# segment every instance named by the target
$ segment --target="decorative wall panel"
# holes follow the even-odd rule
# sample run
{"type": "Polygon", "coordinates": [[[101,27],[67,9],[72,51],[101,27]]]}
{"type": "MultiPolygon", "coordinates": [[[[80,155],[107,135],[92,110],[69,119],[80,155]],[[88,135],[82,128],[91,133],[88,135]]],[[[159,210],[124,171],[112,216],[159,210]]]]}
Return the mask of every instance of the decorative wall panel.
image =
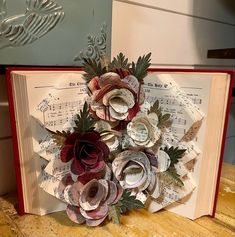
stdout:
{"type": "Polygon", "coordinates": [[[0,64],[5,65],[43,65],[47,66],[51,65],[77,66],[81,65],[80,57],[89,56],[95,57],[106,52],[110,55],[112,4],[112,0],[33,0],[0,0],[0,64]]]}

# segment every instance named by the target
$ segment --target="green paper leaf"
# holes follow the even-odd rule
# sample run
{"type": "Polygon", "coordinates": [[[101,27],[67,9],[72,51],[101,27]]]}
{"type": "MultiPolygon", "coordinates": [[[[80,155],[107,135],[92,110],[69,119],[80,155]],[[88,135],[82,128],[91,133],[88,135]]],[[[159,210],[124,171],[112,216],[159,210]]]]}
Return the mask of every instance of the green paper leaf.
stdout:
{"type": "Polygon", "coordinates": [[[144,205],[140,200],[136,199],[136,197],[132,195],[131,196],[131,192],[125,190],[123,193],[122,198],[121,197],[120,201],[122,204],[121,208],[124,207],[126,208],[122,209],[123,210],[128,210],[135,209],[144,208],[144,205]]]}
{"type": "Polygon", "coordinates": [[[76,125],[74,128],[75,131],[81,133],[88,131],[93,130],[95,129],[94,125],[95,123],[95,119],[90,115],[88,106],[87,102],[85,102],[82,110],[80,110],[80,114],[77,115],[77,119],[74,121],[76,125]]]}
{"type": "Polygon", "coordinates": [[[171,115],[167,113],[168,114],[162,114],[161,109],[160,105],[159,107],[159,102],[157,99],[153,105],[152,105],[148,111],[148,115],[150,113],[156,113],[158,117],[158,119],[159,121],[157,126],[160,128],[166,125],[166,124],[169,120],[171,115]]]}
{"type": "Polygon", "coordinates": [[[113,205],[109,207],[108,216],[109,220],[112,220],[112,222],[119,225],[120,223],[120,219],[121,215],[120,208],[118,205],[113,205]]]}
{"type": "Polygon", "coordinates": [[[170,167],[174,167],[174,164],[178,163],[179,159],[183,157],[186,150],[187,149],[180,149],[177,147],[174,148],[173,146],[169,148],[165,147],[164,149],[164,153],[165,151],[169,156],[171,160],[171,162],[170,167]]]}
{"type": "Polygon", "coordinates": [[[168,183],[166,182],[172,183],[176,185],[181,187],[185,185],[184,184],[182,180],[180,179],[180,175],[178,174],[177,173],[175,168],[174,167],[170,167],[167,171],[160,173],[160,178],[165,180],[164,181],[164,182],[168,183]]]}
{"type": "Polygon", "coordinates": [[[130,64],[129,62],[128,64],[128,57],[127,59],[123,53],[118,53],[120,54],[116,56],[118,57],[114,57],[112,61],[108,66],[109,70],[112,70],[118,68],[118,69],[122,68],[120,69],[125,69],[129,70],[130,64]]]}
{"type": "Polygon", "coordinates": [[[69,135],[71,135],[70,131],[66,131],[62,130],[61,132],[57,130],[56,131],[56,132],[53,131],[47,128],[46,129],[52,136],[52,138],[58,146],[62,146],[64,143],[64,142],[69,135]]]}
{"type": "Polygon", "coordinates": [[[83,58],[84,63],[83,61],[84,71],[87,73],[83,75],[85,76],[84,77],[87,82],[88,83],[92,78],[96,76],[100,76],[105,73],[107,72],[106,67],[102,67],[101,61],[97,63],[97,61],[93,59],[89,59],[83,58]]]}
{"type": "Polygon", "coordinates": [[[149,111],[148,112],[148,113],[152,113],[152,112],[157,114],[158,116],[161,111],[161,108],[159,106],[159,102],[157,99],[152,106],[151,106],[149,111]]]}
{"type": "Polygon", "coordinates": [[[141,57],[141,56],[139,57],[136,63],[132,62],[132,68],[130,69],[130,73],[134,75],[138,80],[141,84],[143,84],[143,80],[144,78],[147,74],[147,70],[151,64],[150,61],[151,61],[150,56],[151,58],[151,53],[150,53],[141,57]]]}
{"type": "Polygon", "coordinates": [[[135,196],[131,195],[131,192],[126,190],[124,190],[124,191],[121,198],[120,199],[117,203],[109,207],[109,213],[108,215],[110,220],[117,224],[120,224],[120,220],[121,214],[125,213],[130,210],[135,209],[144,208],[144,204],[141,201],[137,200],[135,196]]]}

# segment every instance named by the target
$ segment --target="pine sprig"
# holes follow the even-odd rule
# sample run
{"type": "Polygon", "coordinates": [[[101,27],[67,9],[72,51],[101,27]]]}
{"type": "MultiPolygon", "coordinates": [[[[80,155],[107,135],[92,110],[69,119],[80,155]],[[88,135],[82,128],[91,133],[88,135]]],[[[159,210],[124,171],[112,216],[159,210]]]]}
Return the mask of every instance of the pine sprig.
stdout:
{"type": "Polygon", "coordinates": [[[131,66],[133,67],[130,69],[130,73],[134,75],[138,80],[141,84],[143,84],[143,80],[144,78],[147,74],[147,70],[151,64],[150,61],[151,61],[150,56],[151,58],[151,53],[150,53],[141,57],[141,56],[139,57],[136,63],[132,62],[131,66]]]}
{"type": "Polygon", "coordinates": [[[119,53],[119,56],[118,54],[116,58],[115,56],[108,66],[109,70],[112,70],[118,68],[118,69],[122,68],[120,69],[125,69],[129,70],[130,66],[130,63],[128,63],[128,57],[127,59],[123,53],[119,53]]]}
{"type": "Polygon", "coordinates": [[[105,73],[107,72],[106,67],[102,67],[102,66],[101,62],[97,62],[97,61],[93,59],[89,59],[83,58],[84,63],[83,61],[84,71],[87,73],[83,75],[85,76],[84,77],[87,82],[88,83],[92,78],[96,76],[100,76],[105,73]]]}
{"type": "Polygon", "coordinates": [[[170,167],[174,167],[174,165],[178,163],[179,159],[183,157],[186,150],[187,149],[180,149],[177,147],[174,148],[172,145],[170,148],[165,147],[164,150],[164,152],[166,152],[170,158],[171,160],[171,162],[170,167]]]}
{"type": "Polygon", "coordinates": [[[81,133],[92,130],[94,130],[95,126],[94,128],[95,121],[92,117],[89,112],[89,108],[87,102],[85,102],[82,110],[80,110],[80,114],[77,115],[77,119],[74,121],[76,126],[74,128],[75,131],[81,133]]]}
{"type": "Polygon", "coordinates": [[[69,135],[71,135],[71,132],[70,131],[66,131],[62,130],[61,132],[57,130],[56,131],[56,132],[53,131],[47,128],[45,129],[51,134],[52,138],[54,141],[58,146],[62,146],[64,143],[64,142],[69,135]]]}
{"type": "Polygon", "coordinates": [[[124,191],[120,200],[115,204],[109,207],[109,212],[108,216],[110,221],[111,219],[114,223],[119,224],[120,224],[120,220],[121,214],[125,213],[130,210],[144,208],[144,204],[134,196],[133,195],[132,196],[130,191],[124,190],[124,191]]]}
{"type": "Polygon", "coordinates": [[[161,109],[160,105],[159,107],[159,102],[157,99],[155,102],[150,108],[148,112],[148,113],[152,113],[153,112],[157,114],[158,118],[158,124],[157,126],[161,128],[161,127],[165,126],[168,122],[170,118],[171,115],[167,113],[166,114],[162,114],[161,109]]]}

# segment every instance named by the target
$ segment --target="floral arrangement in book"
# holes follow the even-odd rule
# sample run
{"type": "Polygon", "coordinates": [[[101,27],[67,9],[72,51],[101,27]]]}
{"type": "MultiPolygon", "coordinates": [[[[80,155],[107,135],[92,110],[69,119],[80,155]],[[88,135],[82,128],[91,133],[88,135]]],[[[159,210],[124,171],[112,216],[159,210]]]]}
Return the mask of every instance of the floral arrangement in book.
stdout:
{"type": "MultiPolygon", "coordinates": [[[[110,220],[120,225],[121,215],[133,209],[145,208],[151,212],[154,212],[177,201],[192,192],[195,187],[189,185],[188,170],[183,161],[190,152],[189,143],[178,141],[173,145],[168,140],[174,138],[169,130],[172,122],[171,114],[162,112],[159,100],[155,100],[150,103],[146,100],[143,85],[150,63],[150,54],[139,57],[136,63],[129,63],[126,57],[121,53],[108,64],[104,65],[103,61],[98,62],[90,59],[84,59],[84,76],[89,96],[79,113],[72,118],[71,127],[66,130],[57,131],[47,130],[59,152],[57,158],[53,160],[52,167],[67,167],[54,190],[54,196],[67,204],[66,212],[69,218],[76,223],[91,226],[96,226],[110,220]]],[[[44,169],[44,177],[47,169],[44,169]]]]}

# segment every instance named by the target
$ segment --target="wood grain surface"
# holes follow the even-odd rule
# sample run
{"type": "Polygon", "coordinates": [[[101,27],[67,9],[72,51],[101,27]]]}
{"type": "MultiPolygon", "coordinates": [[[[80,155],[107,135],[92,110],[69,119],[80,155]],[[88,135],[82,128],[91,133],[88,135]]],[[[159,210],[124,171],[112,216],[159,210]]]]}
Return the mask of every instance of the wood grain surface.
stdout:
{"type": "Polygon", "coordinates": [[[122,225],[119,226],[112,223],[106,223],[102,226],[94,228],[90,228],[83,225],[80,226],[73,223],[69,220],[64,212],[60,212],[44,216],[27,215],[19,216],[15,209],[17,202],[16,193],[11,193],[0,197],[0,237],[75,237],[125,237],[148,237],[183,236],[190,237],[205,236],[209,237],[213,236],[224,237],[235,236],[235,166],[224,162],[223,166],[216,214],[214,218],[205,216],[193,221],[164,210],[158,212],[154,214],[149,213],[144,210],[134,211],[122,217],[122,225]]]}

